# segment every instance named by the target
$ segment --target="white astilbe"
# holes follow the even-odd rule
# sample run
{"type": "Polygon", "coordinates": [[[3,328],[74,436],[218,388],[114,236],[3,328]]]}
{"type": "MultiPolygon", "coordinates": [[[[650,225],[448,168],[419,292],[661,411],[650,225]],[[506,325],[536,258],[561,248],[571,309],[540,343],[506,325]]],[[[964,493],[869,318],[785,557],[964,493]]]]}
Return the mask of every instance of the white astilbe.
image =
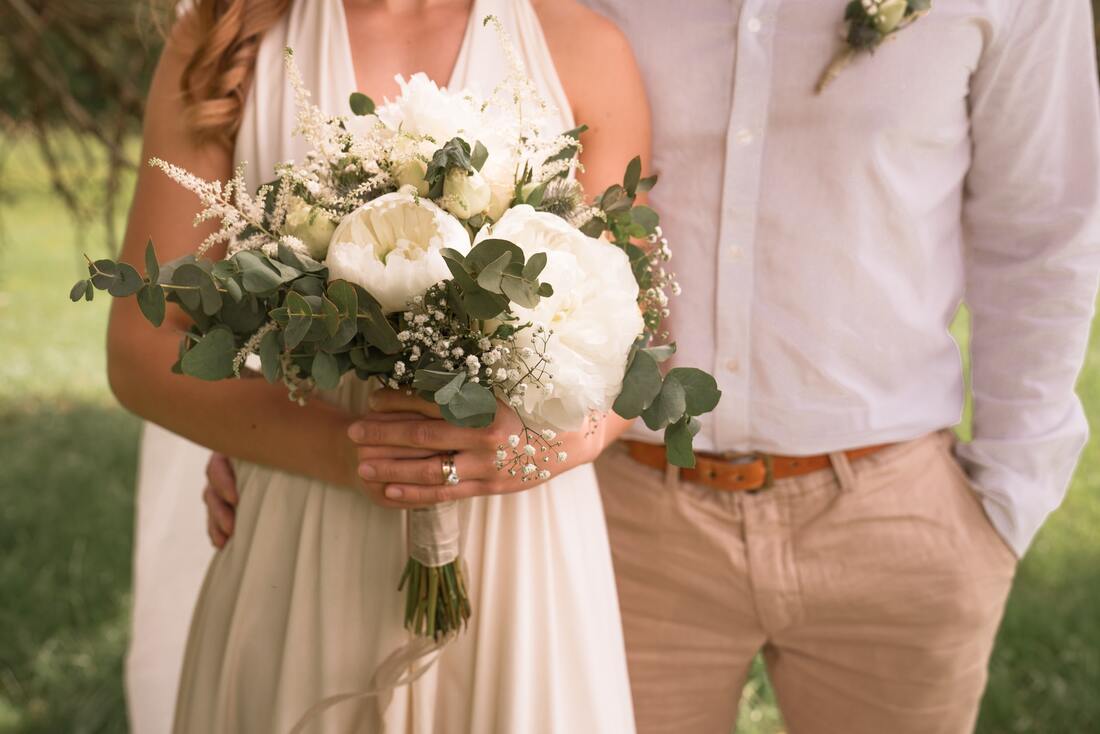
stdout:
{"type": "Polygon", "coordinates": [[[288,80],[294,92],[296,111],[296,126],[293,133],[302,135],[316,149],[322,149],[323,145],[332,136],[327,128],[331,125],[329,118],[315,105],[311,101],[311,94],[304,82],[300,72],[294,60],[293,50],[289,47],[284,50],[284,61],[288,80]]]}
{"type": "Polygon", "coordinates": [[[278,329],[278,324],[274,321],[268,321],[262,326],[251,336],[237,353],[233,362],[233,372],[236,377],[240,377],[240,370],[249,356],[254,353],[258,353],[260,343],[268,333],[278,329]]]}
{"type": "Polygon", "coordinates": [[[149,163],[164,172],[173,180],[199,197],[202,208],[193,221],[195,226],[214,219],[220,219],[220,228],[204,239],[196,251],[196,256],[201,256],[214,246],[224,243],[230,245],[249,225],[262,232],[266,231],[263,225],[263,207],[249,195],[244,179],[243,166],[239,167],[230,181],[224,185],[219,181],[207,181],[175,165],[158,158],[152,158],[149,163]]]}
{"type": "Polygon", "coordinates": [[[487,123],[502,130],[512,142],[512,152],[514,159],[531,168],[534,183],[546,182],[563,173],[569,172],[576,164],[576,155],[560,160],[548,160],[573,147],[579,153],[581,148],[578,140],[565,134],[550,134],[555,108],[543,98],[520,57],[512,40],[497,16],[487,16],[482,25],[491,25],[496,32],[508,65],[508,74],[493,91],[482,108],[487,123]]]}

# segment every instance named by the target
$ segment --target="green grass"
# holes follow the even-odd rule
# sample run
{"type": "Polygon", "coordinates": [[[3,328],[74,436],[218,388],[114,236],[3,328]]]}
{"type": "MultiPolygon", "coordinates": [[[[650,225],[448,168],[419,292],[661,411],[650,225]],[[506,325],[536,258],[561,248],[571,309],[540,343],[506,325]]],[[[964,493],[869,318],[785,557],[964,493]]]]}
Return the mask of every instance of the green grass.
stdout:
{"type": "MultiPolygon", "coordinates": [[[[6,181],[18,181],[19,198],[0,205],[4,237],[0,247],[0,465],[0,733],[121,732],[126,729],[121,674],[127,626],[135,462],[138,422],[115,405],[105,381],[103,347],[107,299],[74,305],[67,300],[68,288],[83,272],[70,220],[50,194],[41,173],[25,149],[17,148],[2,172],[6,181]]],[[[1100,731],[1100,581],[1100,444],[1095,439],[1087,449],[1066,504],[1047,524],[1021,566],[991,666],[990,684],[978,730],[984,734],[1100,731]]],[[[776,734],[783,727],[760,662],[742,697],[739,734],[776,734]]],[[[1093,425],[1100,425],[1100,337],[1094,336],[1081,388],[1093,425]]],[[[96,256],[108,250],[100,239],[90,243],[96,256]]]]}

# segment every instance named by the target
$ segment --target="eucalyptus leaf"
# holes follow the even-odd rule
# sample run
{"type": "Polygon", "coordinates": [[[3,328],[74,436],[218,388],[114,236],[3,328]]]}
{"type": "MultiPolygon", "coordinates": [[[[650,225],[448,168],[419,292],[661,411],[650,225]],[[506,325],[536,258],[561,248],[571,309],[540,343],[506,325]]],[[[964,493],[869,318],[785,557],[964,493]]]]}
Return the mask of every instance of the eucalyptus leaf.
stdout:
{"type": "Polygon", "coordinates": [[[183,305],[192,310],[197,310],[202,306],[201,284],[210,279],[209,275],[194,263],[183,263],[173,270],[171,276],[171,284],[182,287],[173,291],[183,305]]]}
{"type": "Polygon", "coordinates": [[[293,350],[298,346],[309,331],[312,324],[312,310],[305,297],[293,291],[288,291],[286,301],[289,320],[284,332],[284,340],[287,350],[293,350]]]}
{"type": "Polygon", "coordinates": [[[114,261],[106,259],[101,259],[96,261],[89,268],[92,283],[97,288],[101,290],[107,290],[113,282],[118,271],[118,266],[114,261]]]}
{"type": "Polygon", "coordinates": [[[656,185],[658,178],[657,174],[640,179],[636,188],[636,193],[644,193],[649,191],[656,185]]]}
{"type": "Polygon", "coordinates": [[[490,292],[498,294],[503,293],[501,280],[502,281],[504,277],[504,271],[510,263],[513,255],[509,252],[505,252],[483,268],[477,278],[477,285],[490,292]]]}
{"type": "Polygon", "coordinates": [[[623,181],[623,187],[632,197],[635,193],[641,176],[641,160],[639,156],[635,156],[629,163],[626,170],[623,181]]]}
{"type": "Polygon", "coordinates": [[[480,171],[484,165],[489,155],[489,152],[485,146],[478,140],[475,144],[471,157],[471,166],[478,171],[480,171]]]}
{"type": "Polygon", "coordinates": [[[642,412],[641,416],[647,427],[653,430],[661,429],[672,423],[681,419],[686,409],[686,396],[683,386],[677,381],[666,378],[662,384],[660,392],[650,405],[642,412]]]}
{"type": "Polygon", "coordinates": [[[160,268],[152,238],[147,240],[147,245],[144,257],[145,261],[146,276],[151,283],[157,283],[160,275],[160,268]]]}
{"type": "Polygon", "coordinates": [[[463,305],[470,318],[484,320],[496,318],[507,310],[509,303],[506,297],[479,289],[472,292],[466,293],[463,298],[463,305]]]}
{"type": "Polygon", "coordinates": [[[716,407],[721,397],[721,393],[713,376],[699,369],[687,367],[678,367],[669,371],[665,380],[676,380],[684,388],[687,413],[693,416],[701,415],[711,411],[716,407]]]}
{"type": "Polygon", "coordinates": [[[275,290],[284,282],[282,277],[260,257],[249,251],[238,252],[234,257],[242,274],[242,284],[249,293],[262,294],[275,290]]]}
{"type": "Polygon", "coordinates": [[[535,252],[527,261],[523,268],[522,272],[523,278],[534,281],[538,277],[546,266],[548,258],[546,252],[535,252]]]}
{"type": "Polygon", "coordinates": [[[85,292],[91,280],[86,278],[77,281],[71,289],[69,296],[71,301],[75,302],[79,301],[85,297],[85,292]]]}
{"type": "Polygon", "coordinates": [[[375,104],[369,96],[359,92],[353,92],[349,98],[349,105],[352,112],[357,116],[364,116],[373,114],[375,110],[375,104]]]}
{"type": "Polygon", "coordinates": [[[466,377],[466,373],[460,372],[454,376],[452,380],[444,386],[436,391],[433,396],[434,402],[440,405],[444,405],[448,404],[454,400],[465,383],[466,377]]]}
{"type": "Polygon", "coordinates": [[[698,434],[701,424],[697,419],[686,414],[679,420],[671,424],[665,429],[664,439],[667,460],[670,464],[683,468],[695,468],[696,460],[692,445],[694,437],[698,434]]]}
{"type": "Polygon", "coordinates": [[[446,405],[452,415],[459,420],[485,415],[494,416],[497,404],[496,399],[490,390],[479,384],[471,382],[466,382],[452,399],[446,405]]]}
{"type": "Polygon", "coordinates": [[[652,347],[647,347],[641,350],[645,352],[659,363],[663,363],[672,357],[676,352],[676,343],[668,343],[670,344],[652,347]]]}
{"type": "Polygon", "coordinates": [[[340,374],[337,361],[334,356],[320,350],[314,357],[310,372],[318,388],[325,390],[334,390],[339,386],[340,374]]]}
{"type": "Polygon", "coordinates": [[[184,353],[180,363],[183,374],[209,381],[224,379],[233,374],[233,362],[237,351],[233,334],[228,327],[218,326],[207,333],[198,342],[184,353]]]}
{"type": "Polygon", "coordinates": [[[630,419],[638,417],[656,398],[662,388],[662,377],[657,363],[650,354],[643,350],[637,350],[634,355],[627,369],[620,392],[613,405],[613,410],[623,418],[630,419]]]}
{"type": "Polygon", "coordinates": [[[158,327],[163,323],[166,311],[166,306],[164,290],[158,283],[145,284],[137,293],[137,301],[140,309],[144,316],[153,326],[158,327]]]}
{"type": "Polygon", "coordinates": [[[434,393],[449,384],[463,373],[423,368],[415,371],[413,382],[413,387],[418,390],[434,393]]]}
{"type": "Polygon", "coordinates": [[[399,339],[392,325],[383,313],[381,307],[375,302],[362,303],[364,299],[360,299],[360,312],[358,320],[358,327],[360,331],[370,344],[387,354],[395,354],[401,351],[403,346],[399,339]]]}
{"type": "Polygon", "coordinates": [[[499,238],[490,238],[481,241],[473,247],[465,259],[465,265],[469,271],[478,273],[505,253],[510,253],[511,261],[522,265],[525,259],[522,249],[513,243],[499,238]]]}
{"type": "Polygon", "coordinates": [[[536,288],[531,282],[512,276],[506,275],[501,282],[501,287],[506,297],[512,302],[524,308],[534,308],[538,305],[540,297],[536,288]]]}
{"type": "Polygon", "coordinates": [[[329,300],[336,305],[341,318],[355,319],[358,311],[358,300],[355,288],[347,280],[337,280],[329,283],[327,294],[329,300]]]}
{"type": "Polygon", "coordinates": [[[649,207],[642,205],[638,205],[631,209],[631,217],[634,222],[642,227],[645,233],[649,234],[654,232],[659,223],[659,217],[657,213],[649,207]]]}
{"type": "Polygon", "coordinates": [[[261,340],[258,350],[263,375],[269,383],[275,383],[282,374],[281,357],[281,348],[278,331],[273,330],[267,332],[261,340]]]}

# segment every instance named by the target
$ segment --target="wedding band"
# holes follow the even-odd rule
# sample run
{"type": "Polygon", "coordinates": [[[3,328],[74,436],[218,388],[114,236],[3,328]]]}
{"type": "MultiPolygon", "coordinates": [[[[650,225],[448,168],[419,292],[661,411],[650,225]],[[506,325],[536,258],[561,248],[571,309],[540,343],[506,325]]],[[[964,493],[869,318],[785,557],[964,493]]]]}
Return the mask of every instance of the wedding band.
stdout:
{"type": "Polygon", "coordinates": [[[442,472],[445,485],[458,485],[459,479],[453,453],[443,458],[442,463],[442,472]]]}

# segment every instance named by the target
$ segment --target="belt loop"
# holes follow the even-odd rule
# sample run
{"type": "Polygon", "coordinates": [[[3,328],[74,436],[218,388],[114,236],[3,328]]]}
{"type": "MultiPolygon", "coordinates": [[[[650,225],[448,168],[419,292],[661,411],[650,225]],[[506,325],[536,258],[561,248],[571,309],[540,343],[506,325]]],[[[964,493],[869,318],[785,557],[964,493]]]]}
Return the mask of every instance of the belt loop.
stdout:
{"type": "Polygon", "coordinates": [[[838,482],[840,488],[842,492],[849,492],[854,490],[856,486],[856,479],[851,462],[845,452],[835,452],[829,454],[830,461],[838,482]]]}
{"type": "Polygon", "coordinates": [[[666,462],[665,471],[665,487],[668,489],[675,489],[679,487],[680,477],[680,468],[670,462],[666,462]]]}

